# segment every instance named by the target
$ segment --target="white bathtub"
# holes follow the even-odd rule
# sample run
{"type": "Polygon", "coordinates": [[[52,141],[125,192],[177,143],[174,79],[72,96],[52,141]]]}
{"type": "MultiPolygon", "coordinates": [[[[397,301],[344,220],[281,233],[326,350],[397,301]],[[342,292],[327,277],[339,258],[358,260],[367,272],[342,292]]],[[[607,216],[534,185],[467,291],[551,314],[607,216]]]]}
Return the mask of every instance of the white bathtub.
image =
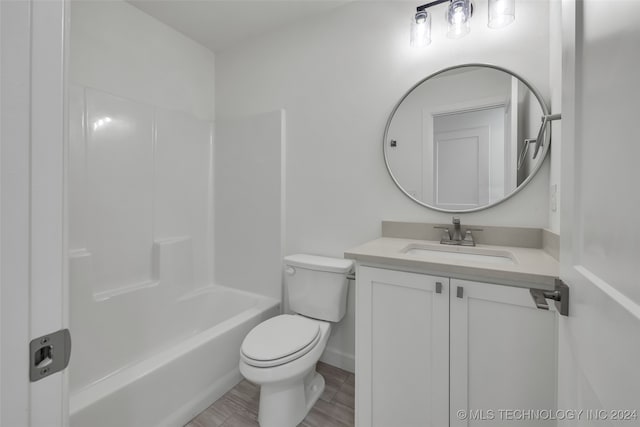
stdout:
{"type": "MultiPolygon", "coordinates": [[[[174,300],[170,312],[159,312],[152,307],[167,307],[167,305],[144,304],[145,299],[157,300],[164,292],[151,286],[120,297],[116,296],[104,301],[93,301],[86,312],[86,304],[76,304],[81,309],[76,314],[75,330],[71,331],[76,337],[70,367],[70,427],[141,427],[182,426],[241,380],[238,368],[239,349],[243,339],[250,329],[264,320],[279,313],[279,301],[222,287],[207,287],[174,300]],[[120,313],[115,324],[107,320],[115,311],[120,313]]],[[[72,329],[74,324],[72,309],[72,329]]]]}

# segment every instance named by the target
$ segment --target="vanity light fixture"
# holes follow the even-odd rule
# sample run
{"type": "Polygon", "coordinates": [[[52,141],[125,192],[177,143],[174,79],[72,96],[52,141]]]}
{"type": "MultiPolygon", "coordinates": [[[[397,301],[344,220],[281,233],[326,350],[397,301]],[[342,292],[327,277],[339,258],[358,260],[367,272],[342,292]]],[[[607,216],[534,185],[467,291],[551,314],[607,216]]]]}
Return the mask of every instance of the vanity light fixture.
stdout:
{"type": "MultiPolygon", "coordinates": [[[[417,7],[416,12],[411,22],[410,43],[412,47],[423,47],[431,44],[431,13],[427,11],[428,8],[439,5],[443,3],[449,3],[445,15],[448,26],[447,37],[452,38],[460,38],[466,35],[470,32],[470,22],[474,11],[474,7],[471,0],[435,0],[417,7]]],[[[515,0],[489,0],[488,11],[488,26],[491,28],[502,28],[512,23],[515,19],[515,0]]]]}
{"type": "Polygon", "coordinates": [[[448,23],[448,27],[447,36],[451,38],[459,38],[469,33],[470,29],[470,20],[473,13],[473,5],[471,0],[435,0],[417,7],[416,12],[411,22],[411,32],[410,43],[412,47],[423,47],[431,44],[431,13],[425,9],[444,3],[449,3],[445,16],[448,23]]]}

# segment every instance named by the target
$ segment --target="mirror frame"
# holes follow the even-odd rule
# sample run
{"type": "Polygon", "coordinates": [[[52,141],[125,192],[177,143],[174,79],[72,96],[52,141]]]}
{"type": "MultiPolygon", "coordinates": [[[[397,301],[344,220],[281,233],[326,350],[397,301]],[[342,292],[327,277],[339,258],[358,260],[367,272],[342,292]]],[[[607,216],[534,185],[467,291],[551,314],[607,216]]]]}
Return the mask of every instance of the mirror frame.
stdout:
{"type": "Polygon", "coordinates": [[[479,63],[469,63],[448,67],[431,74],[414,85],[404,94],[396,104],[390,114],[385,127],[382,146],[384,159],[387,170],[395,185],[409,198],[418,204],[425,207],[436,211],[448,213],[465,213],[481,211],[495,206],[506,201],[515,195],[529,184],[542,166],[550,150],[551,138],[551,129],[548,123],[543,122],[542,119],[551,113],[542,95],[525,79],[521,76],[505,68],[491,64],[479,63]],[[459,210],[442,209],[428,204],[412,196],[402,187],[393,173],[390,166],[386,151],[386,143],[390,126],[396,112],[402,103],[412,92],[416,88],[426,81],[445,72],[457,69],[472,67],[480,67],[489,68],[504,72],[519,79],[534,95],[538,101],[542,109],[541,126],[547,127],[543,130],[543,146],[540,160],[526,179],[513,191],[498,201],[479,207],[471,209],[459,210]]]}

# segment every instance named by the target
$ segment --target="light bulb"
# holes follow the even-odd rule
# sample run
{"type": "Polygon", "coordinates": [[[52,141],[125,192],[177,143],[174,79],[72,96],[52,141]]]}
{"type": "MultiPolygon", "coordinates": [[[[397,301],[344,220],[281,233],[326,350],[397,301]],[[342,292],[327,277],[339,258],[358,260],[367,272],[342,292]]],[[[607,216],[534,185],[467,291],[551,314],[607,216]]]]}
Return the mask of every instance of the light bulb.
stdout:
{"type": "Polygon", "coordinates": [[[470,0],[452,0],[446,12],[446,19],[448,23],[448,28],[447,37],[452,38],[459,38],[464,36],[470,32],[470,21],[472,14],[472,6],[470,0]]]}
{"type": "Polygon", "coordinates": [[[495,29],[502,28],[512,23],[515,19],[515,0],[489,0],[488,15],[488,26],[495,29]]]}
{"type": "Polygon", "coordinates": [[[410,46],[418,48],[428,46],[431,42],[431,14],[425,11],[421,11],[416,13],[411,23],[410,46]]]}

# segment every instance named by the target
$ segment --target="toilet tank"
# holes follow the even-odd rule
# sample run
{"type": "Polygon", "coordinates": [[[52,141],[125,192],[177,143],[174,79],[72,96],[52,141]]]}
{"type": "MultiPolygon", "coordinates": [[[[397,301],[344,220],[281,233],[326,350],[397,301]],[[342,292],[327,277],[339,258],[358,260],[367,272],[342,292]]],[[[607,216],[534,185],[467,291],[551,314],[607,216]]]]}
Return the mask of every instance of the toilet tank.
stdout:
{"type": "Polygon", "coordinates": [[[347,274],[353,271],[353,261],[344,259],[302,254],[285,256],[284,261],[285,284],[287,289],[289,306],[292,311],[305,316],[327,321],[338,322],[344,317],[346,311],[348,286],[347,274]]]}

